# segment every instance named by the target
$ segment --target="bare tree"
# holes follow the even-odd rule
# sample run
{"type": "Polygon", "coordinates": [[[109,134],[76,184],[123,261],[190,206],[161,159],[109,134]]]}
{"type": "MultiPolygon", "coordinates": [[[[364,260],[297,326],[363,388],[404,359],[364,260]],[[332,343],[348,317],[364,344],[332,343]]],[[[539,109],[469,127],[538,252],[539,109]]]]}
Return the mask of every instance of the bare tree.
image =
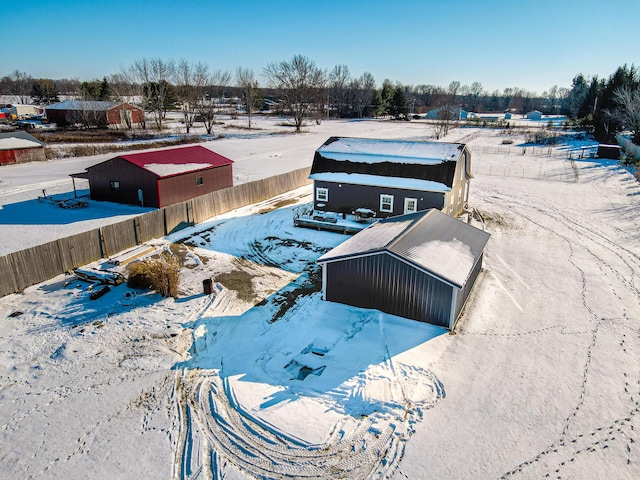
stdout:
{"type": "Polygon", "coordinates": [[[326,82],[326,75],[312,60],[301,55],[295,55],[290,62],[284,61],[269,64],[264,70],[264,74],[271,86],[279,90],[280,95],[285,107],[292,115],[297,132],[300,132],[305,117],[307,117],[314,103],[319,99],[326,82]]]}
{"type": "Polygon", "coordinates": [[[358,110],[358,116],[362,117],[363,115],[367,116],[371,113],[368,112],[371,100],[376,87],[375,80],[372,74],[368,72],[364,72],[357,80],[356,88],[357,87],[354,104],[358,110]]]}
{"type": "Polygon", "coordinates": [[[190,63],[184,59],[178,62],[174,72],[174,77],[179,99],[181,103],[181,110],[186,130],[186,134],[190,132],[196,118],[197,106],[198,100],[204,96],[204,89],[208,82],[209,78],[209,73],[208,66],[200,62],[196,63],[190,63]]]}
{"type": "Polygon", "coordinates": [[[612,112],[610,112],[611,117],[619,121],[625,129],[631,131],[632,135],[632,142],[637,145],[640,145],[640,88],[633,89],[626,86],[619,87],[614,90],[614,98],[617,108],[612,112]]]}
{"type": "Polygon", "coordinates": [[[470,87],[470,94],[472,98],[472,105],[473,111],[478,111],[478,104],[479,98],[483,92],[483,87],[480,82],[474,81],[470,87]]]}
{"type": "MultiPolygon", "coordinates": [[[[131,68],[120,73],[116,74],[110,76],[109,81],[112,95],[115,100],[123,103],[140,104],[142,96],[142,90],[141,86],[131,75],[131,68]]],[[[133,124],[132,111],[127,108],[119,110],[120,114],[121,125],[123,125],[128,129],[133,129],[133,124]]],[[[142,128],[146,127],[143,114],[142,121],[142,128]]]]}
{"type": "Polygon", "coordinates": [[[248,128],[251,129],[252,116],[255,103],[259,95],[259,85],[252,70],[239,67],[236,71],[236,86],[242,90],[243,102],[244,107],[247,114],[248,122],[248,128]]]}
{"type": "Polygon", "coordinates": [[[153,115],[156,126],[161,131],[163,121],[166,111],[166,105],[169,94],[170,85],[169,80],[173,77],[175,69],[175,63],[172,59],[167,61],[160,58],[154,58],[150,59],[144,58],[135,62],[130,68],[131,75],[142,86],[143,104],[146,110],[150,111],[153,115]]]}
{"type": "Polygon", "coordinates": [[[31,101],[32,86],[34,81],[32,77],[26,73],[18,71],[17,69],[9,75],[11,82],[11,94],[17,104],[30,104],[32,100],[31,101]]]}
{"type": "Polygon", "coordinates": [[[344,65],[336,65],[329,74],[328,79],[329,88],[328,89],[330,100],[327,106],[330,109],[332,102],[337,113],[338,117],[343,117],[350,106],[347,100],[348,92],[348,88],[351,81],[351,77],[348,66],[344,65]]]}
{"type": "Polygon", "coordinates": [[[439,102],[440,104],[437,111],[437,117],[434,123],[434,132],[437,139],[447,135],[449,131],[457,122],[460,118],[461,111],[461,107],[457,99],[457,95],[461,88],[460,81],[452,81],[449,85],[446,94],[442,95],[439,102]]]}
{"type": "Polygon", "coordinates": [[[203,90],[203,94],[198,99],[196,106],[199,117],[203,123],[207,134],[211,135],[214,126],[218,115],[218,108],[215,101],[216,97],[222,94],[225,87],[229,85],[231,77],[230,72],[217,70],[210,74],[206,83],[208,86],[203,90]]]}

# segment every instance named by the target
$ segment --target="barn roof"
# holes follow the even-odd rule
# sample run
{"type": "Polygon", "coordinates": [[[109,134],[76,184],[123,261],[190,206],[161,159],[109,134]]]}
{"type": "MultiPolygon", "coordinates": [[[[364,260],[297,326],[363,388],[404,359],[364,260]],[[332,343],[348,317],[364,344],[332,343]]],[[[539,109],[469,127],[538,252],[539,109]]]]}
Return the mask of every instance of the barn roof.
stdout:
{"type": "MultiPolygon", "coordinates": [[[[448,191],[453,183],[457,162],[465,148],[465,144],[453,143],[371,139],[338,137],[331,137],[316,151],[309,179],[335,181],[329,174],[345,174],[349,177],[339,179],[344,183],[357,183],[364,179],[359,177],[365,175],[397,179],[400,178],[431,182],[436,184],[413,185],[413,189],[448,191]]],[[[380,185],[380,180],[366,185],[380,185]]],[[[405,183],[399,188],[412,188],[405,183]]]]}
{"type": "Polygon", "coordinates": [[[33,148],[44,147],[45,143],[40,141],[28,133],[23,131],[17,131],[15,132],[0,133],[0,150],[10,150],[28,148],[33,148]]]}
{"type": "Polygon", "coordinates": [[[448,161],[456,161],[465,145],[454,143],[390,140],[338,137],[331,137],[317,151],[326,158],[341,161],[354,161],[368,163],[388,162],[409,164],[414,163],[422,165],[429,164],[433,165],[448,161]]]}
{"type": "Polygon", "coordinates": [[[75,100],[68,100],[52,105],[46,107],[45,110],[78,110],[101,111],[107,111],[120,104],[121,103],[110,101],[75,100]]]}
{"type": "Polygon", "coordinates": [[[208,149],[201,146],[190,146],[186,147],[173,148],[149,152],[121,155],[118,157],[154,174],[159,178],[174,176],[195,171],[218,167],[233,164],[231,160],[208,149]]]}
{"type": "Polygon", "coordinates": [[[389,253],[458,287],[462,288],[481,255],[490,235],[485,232],[451,217],[436,209],[383,219],[373,224],[322,256],[316,261],[321,264],[360,256],[381,253],[389,253]]]}

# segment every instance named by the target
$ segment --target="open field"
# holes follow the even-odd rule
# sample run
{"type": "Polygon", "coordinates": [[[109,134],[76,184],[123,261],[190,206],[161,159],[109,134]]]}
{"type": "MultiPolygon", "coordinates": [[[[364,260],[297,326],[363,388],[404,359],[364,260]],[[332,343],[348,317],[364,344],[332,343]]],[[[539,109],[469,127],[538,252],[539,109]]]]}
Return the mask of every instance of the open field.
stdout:
{"type": "MultiPolygon", "coordinates": [[[[175,241],[183,264],[179,298],[175,300],[120,285],[95,302],[88,300],[88,284],[62,276],[0,300],[0,442],[8,447],[0,453],[0,476],[7,478],[343,478],[363,479],[496,478],[631,479],[640,477],[640,256],[639,184],[614,162],[587,160],[569,162],[556,146],[551,154],[514,155],[497,150],[505,137],[488,129],[469,142],[472,152],[471,204],[485,220],[473,224],[491,233],[483,272],[453,336],[431,325],[321,301],[315,258],[346,239],[340,234],[292,227],[292,207],[312,200],[310,187],[218,217],[152,243],[158,248],[175,241]],[[211,277],[216,281],[215,295],[202,295],[202,279],[211,277]]],[[[261,163],[269,174],[310,164],[313,151],[330,134],[426,139],[425,125],[358,122],[354,127],[328,122],[337,128],[319,133],[215,142],[215,150],[232,158],[248,181],[261,174],[261,163]]],[[[453,130],[447,140],[454,141],[470,132],[453,130]]]]}

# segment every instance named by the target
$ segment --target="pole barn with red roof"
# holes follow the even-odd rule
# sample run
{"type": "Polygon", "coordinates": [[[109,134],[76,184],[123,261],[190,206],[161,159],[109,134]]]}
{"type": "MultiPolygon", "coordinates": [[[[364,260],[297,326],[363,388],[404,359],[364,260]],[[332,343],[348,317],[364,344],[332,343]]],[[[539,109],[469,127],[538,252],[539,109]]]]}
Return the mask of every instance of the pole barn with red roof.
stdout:
{"type": "Polygon", "coordinates": [[[188,146],[150,152],[121,155],[87,168],[86,172],[72,175],[74,177],[88,179],[90,184],[90,197],[96,200],[160,208],[228,187],[233,186],[232,160],[201,146],[188,146]]]}

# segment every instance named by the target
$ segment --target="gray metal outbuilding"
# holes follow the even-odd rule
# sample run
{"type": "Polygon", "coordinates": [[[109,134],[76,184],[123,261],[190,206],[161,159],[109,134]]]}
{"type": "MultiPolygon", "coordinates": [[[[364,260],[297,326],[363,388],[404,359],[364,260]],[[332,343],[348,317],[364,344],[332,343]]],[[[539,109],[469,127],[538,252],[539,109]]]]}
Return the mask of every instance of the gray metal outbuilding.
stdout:
{"type": "Polygon", "coordinates": [[[360,232],[321,257],[317,261],[323,268],[323,299],[363,308],[377,309],[392,314],[433,324],[452,329],[462,309],[481,270],[485,247],[490,235],[485,232],[434,209],[425,211],[383,219],[360,232]]]}

